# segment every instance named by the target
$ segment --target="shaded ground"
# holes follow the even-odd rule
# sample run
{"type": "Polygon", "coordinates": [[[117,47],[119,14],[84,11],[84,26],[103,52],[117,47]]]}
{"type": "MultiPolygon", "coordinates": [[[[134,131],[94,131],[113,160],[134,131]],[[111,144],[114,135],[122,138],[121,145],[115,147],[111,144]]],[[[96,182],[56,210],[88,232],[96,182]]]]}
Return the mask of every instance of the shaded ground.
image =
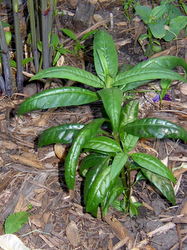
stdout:
{"type": "MultiPolygon", "coordinates": [[[[1,232],[3,233],[3,222],[10,213],[27,210],[28,204],[32,205],[30,220],[17,235],[31,249],[89,249],[156,249],[164,250],[173,249],[187,249],[187,198],[186,194],[187,186],[187,146],[180,141],[164,140],[160,141],[142,140],[136,150],[150,153],[162,159],[173,171],[178,180],[175,189],[177,197],[177,205],[172,207],[150,186],[143,182],[136,187],[133,196],[144,204],[140,209],[140,215],[134,218],[111,209],[104,221],[94,218],[84,212],[79,192],[82,178],[77,178],[77,187],[74,194],[68,193],[63,183],[63,160],[61,163],[56,155],[63,154],[64,147],[60,145],[46,147],[38,149],[35,142],[37,135],[47,128],[52,126],[71,122],[86,123],[96,116],[100,117],[100,106],[84,106],[77,108],[59,109],[43,112],[37,111],[18,118],[14,111],[21,101],[18,95],[9,99],[1,95],[0,102],[0,164],[1,168],[0,177],[0,214],[1,232]]],[[[95,14],[99,14],[104,20],[109,17],[109,21],[99,23],[99,28],[106,28],[113,36],[118,47],[120,64],[125,62],[134,64],[144,59],[143,51],[136,41],[143,25],[135,18],[129,22],[124,18],[122,5],[120,1],[106,1],[96,5],[95,14]],[[112,22],[110,13],[114,14],[112,22]]],[[[170,120],[187,129],[187,97],[181,89],[182,83],[176,82],[169,93],[171,99],[163,102],[161,106],[153,101],[159,84],[153,84],[148,88],[142,87],[141,92],[136,94],[140,99],[140,117],[150,116],[159,117],[170,120]],[[142,90],[151,90],[147,92],[142,90]]],[[[186,38],[182,38],[178,41],[166,44],[163,54],[187,56],[186,51],[186,38]]],[[[66,56],[65,63],[79,66],[90,67],[92,61],[88,58],[86,65],[80,57],[66,56]]],[[[59,1],[59,10],[67,10],[74,14],[76,8],[71,1],[59,1]]],[[[68,19],[67,28],[74,28],[70,16],[64,16],[68,19]]],[[[57,17],[56,24],[65,26],[64,21],[57,17]]],[[[76,33],[86,30],[81,30],[77,26],[76,33]]],[[[94,20],[91,25],[97,24],[98,20],[94,20]]]]}

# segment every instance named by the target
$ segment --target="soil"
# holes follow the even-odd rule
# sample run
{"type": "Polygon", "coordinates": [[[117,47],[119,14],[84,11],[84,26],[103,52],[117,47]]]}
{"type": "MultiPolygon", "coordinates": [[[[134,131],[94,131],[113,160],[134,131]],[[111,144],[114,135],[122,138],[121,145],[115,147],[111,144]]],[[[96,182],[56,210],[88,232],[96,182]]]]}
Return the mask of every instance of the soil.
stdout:
{"type": "MultiPolygon", "coordinates": [[[[23,100],[21,95],[16,93],[10,98],[0,96],[0,195],[0,231],[3,235],[3,224],[8,215],[15,212],[27,210],[31,205],[29,221],[16,235],[20,238],[29,249],[61,250],[66,249],[87,250],[148,249],[166,250],[173,249],[187,249],[187,150],[187,145],[180,141],[165,139],[161,141],[143,140],[138,144],[137,151],[150,153],[158,157],[173,170],[177,180],[175,188],[177,204],[172,207],[149,183],[141,182],[135,187],[133,195],[142,204],[139,215],[131,218],[128,214],[124,214],[111,208],[109,213],[103,220],[93,217],[85,212],[80,193],[82,179],[78,175],[75,193],[69,193],[63,181],[63,161],[67,148],[63,145],[48,146],[43,148],[38,148],[36,142],[37,136],[45,129],[56,125],[68,123],[87,123],[95,117],[101,117],[101,106],[87,105],[79,107],[55,109],[46,111],[37,111],[21,116],[17,116],[16,108],[23,100]],[[61,161],[56,156],[60,154],[61,161]]],[[[138,36],[145,31],[145,27],[137,17],[130,11],[131,18],[130,22],[124,15],[122,1],[105,0],[95,1],[93,18],[83,25],[75,25],[73,18],[76,12],[77,1],[65,1],[58,1],[58,13],[64,11],[65,15],[58,14],[55,19],[55,29],[72,28],[78,35],[86,30],[96,27],[100,29],[107,29],[113,37],[118,49],[120,67],[126,62],[133,65],[145,59],[144,53],[137,40],[138,36]]],[[[137,95],[140,101],[140,117],[158,117],[167,119],[187,129],[187,94],[183,91],[184,85],[180,82],[174,82],[169,92],[170,100],[164,100],[161,105],[153,100],[158,90],[158,83],[154,81],[151,85],[139,88],[137,95]]],[[[178,40],[167,43],[162,43],[162,52],[156,55],[177,55],[187,59],[187,40],[182,33],[178,40]]],[[[64,55],[65,64],[93,70],[92,53],[86,50],[83,57],[79,55],[64,55]]],[[[28,96],[39,90],[45,86],[27,85],[24,91],[24,97],[28,96]]],[[[71,49],[72,42],[62,36],[66,46],[71,49]]],[[[1,18],[8,8],[3,4],[0,12],[1,18]]],[[[54,81],[52,87],[60,85],[58,81],[54,81]]],[[[63,81],[64,85],[73,83],[63,81]]],[[[27,73],[32,73],[29,68],[27,73]]],[[[147,4],[145,0],[141,2],[147,4]]]]}

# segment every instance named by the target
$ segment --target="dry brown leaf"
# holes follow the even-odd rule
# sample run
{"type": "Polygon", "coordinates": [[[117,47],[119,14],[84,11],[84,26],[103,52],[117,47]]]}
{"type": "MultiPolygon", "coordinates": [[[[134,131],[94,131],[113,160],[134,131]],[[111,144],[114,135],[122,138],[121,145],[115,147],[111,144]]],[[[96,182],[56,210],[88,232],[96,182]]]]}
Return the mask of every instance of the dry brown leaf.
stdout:
{"type": "Polygon", "coordinates": [[[67,237],[71,244],[75,247],[79,244],[80,240],[80,238],[78,228],[75,222],[73,221],[72,221],[67,225],[66,229],[66,233],[67,237]]]}
{"type": "Polygon", "coordinates": [[[57,158],[61,160],[64,159],[66,152],[66,146],[61,144],[56,144],[54,145],[54,149],[56,156],[59,157],[57,158]]]}
{"type": "Polygon", "coordinates": [[[43,228],[45,223],[44,222],[42,219],[42,218],[41,214],[38,214],[30,216],[30,222],[36,226],[42,228],[43,228]]]}
{"type": "Polygon", "coordinates": [[[26,211],[28,208],[27,204],[28,206],[28,204],[24,196],[22,195],[24,194],[20,194],[18,201],[14,210],[14,213],[22,211],[26,211]]]}
{"type": "Polygon", "coordinates": [[[3,148],[10,149],[10,150],[14,149],[18,147],[17,144],[16,144],[11,141],[3,140],[1,141],[0,142],[0,147],[3,148]]]}
{"type": "Polygon", "coordinates": [[[44,169],[44,167],[42,163],[37,159],[36,158],[34,154],[30,154],[29,152],[29,157],[24,155],[25,154],[19,155],[10,155],[10,157],[13,161],[18,162],[25,165],[36,168],[40,169],[44,169]]]}

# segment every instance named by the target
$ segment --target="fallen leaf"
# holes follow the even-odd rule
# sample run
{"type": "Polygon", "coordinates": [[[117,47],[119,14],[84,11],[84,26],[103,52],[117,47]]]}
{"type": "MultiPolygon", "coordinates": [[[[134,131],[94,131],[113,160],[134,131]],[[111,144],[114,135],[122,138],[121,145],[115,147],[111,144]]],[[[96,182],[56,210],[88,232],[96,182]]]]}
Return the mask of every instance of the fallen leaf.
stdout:
{"type": "Polygon", "coordinates": [[[67,225],[66,229],[66,233],[67,237],[71,244],[75,247],[79,244],[80,240],[80,238],[78,228],[75,222],[73,221],[72,221],[67,225]]]}

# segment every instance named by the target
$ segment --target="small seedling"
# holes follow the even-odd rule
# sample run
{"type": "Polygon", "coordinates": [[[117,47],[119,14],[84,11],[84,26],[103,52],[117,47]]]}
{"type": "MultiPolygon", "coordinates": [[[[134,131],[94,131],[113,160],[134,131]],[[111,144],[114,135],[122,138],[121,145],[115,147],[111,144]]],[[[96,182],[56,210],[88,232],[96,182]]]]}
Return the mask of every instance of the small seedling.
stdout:
{"type": "Polygon", "coordinates": [[[29,213],[25,211],[21,211],[21,212],[14,213],[9,215],[6,219],[4,225],[4,230],[5,234],[11,234],[19,231],[23,226],[23,225],[27,223],[29,218],[29,213]]]}

